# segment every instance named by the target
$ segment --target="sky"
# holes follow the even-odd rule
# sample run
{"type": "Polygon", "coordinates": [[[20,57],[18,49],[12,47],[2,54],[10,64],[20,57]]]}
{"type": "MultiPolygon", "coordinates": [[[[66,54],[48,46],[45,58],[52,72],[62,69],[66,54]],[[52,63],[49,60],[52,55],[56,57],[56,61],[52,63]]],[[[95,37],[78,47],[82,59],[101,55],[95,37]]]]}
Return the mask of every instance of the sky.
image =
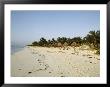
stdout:
{"type": "Polygon", "coordinates": [[[43,37],[47,39],[47,40],[52,38],[63,37],[68,37],[72,38],[78,36],[83,37],[87,35],[90,30],[99,30],[100,28],[100,11],[96,10],[84,11],[85,10],[77,11],[79,10],[74,11],[76,10],[59,11],[61,10],[53,11],[35,11],[29,10],[31,11],[22,11],[18,10],[20,11],[11,11],[11,43],[18,44],[28,44],[33,42],[34,41],[39,41],[40,38],[43,37]]]}

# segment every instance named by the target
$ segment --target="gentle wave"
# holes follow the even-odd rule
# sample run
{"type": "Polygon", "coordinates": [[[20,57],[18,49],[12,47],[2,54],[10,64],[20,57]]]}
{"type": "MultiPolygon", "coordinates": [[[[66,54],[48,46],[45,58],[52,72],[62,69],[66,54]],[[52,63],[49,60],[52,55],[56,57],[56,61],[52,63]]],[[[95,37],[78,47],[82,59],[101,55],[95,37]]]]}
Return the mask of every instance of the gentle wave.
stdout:
{"type": "Polygon", "coordinates": [[[11,54],[13,54],[23,49],[25,47],[23,46],[11,46],[11,54]]]}

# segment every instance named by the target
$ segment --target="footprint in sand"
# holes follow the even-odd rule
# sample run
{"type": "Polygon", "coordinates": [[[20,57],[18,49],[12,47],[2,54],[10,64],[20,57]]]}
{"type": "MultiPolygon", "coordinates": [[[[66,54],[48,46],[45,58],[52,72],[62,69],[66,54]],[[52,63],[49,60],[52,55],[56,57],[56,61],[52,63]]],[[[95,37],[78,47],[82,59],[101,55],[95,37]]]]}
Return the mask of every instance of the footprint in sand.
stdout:
{"type": "Polygon", "coordinates": [[[84,53],[82,56],[86,56],[84,53]]]}
{"type": "Polygon", "coordinates": [[[40,65],[42,65],[41,62],[40,65]]]}
{"type": "Polygon", "coordinates": [[[72,53],[70,54],[74,54],[76,53],[72,53]]]}
{"type": "Polygon", "coordinates": [[[92,56],[89,54],[87,54],[87,56],[92,56]]]}
{"type": "Polygon", "coordinates": [[[47,69],[49,66],[48,64],[45,65],[47,69]]]}
{"type": "Polygon", "coordinates": [[[61,74],[63,74],[62,72],[61,74]]]}
{"type": "Polygon", "coordinates": [[[91,61],[90,63],[92,63],[91,61]]]}
{"type": "Polygon", "coordinates": [[[60,77],[64,77],[66,76],[62,76],[60,77]]]}
{"type": "Polygon", "coordinates": [[[93,58],[91,56],[87,58],[93,58]]]}
{"type": "Polygon", "coordinates": [[[21,70],[23,69],[19,69],[17,70],[21,70]]]}
{"type": "Polygon", "coordinates": [[[43,61],[39,61],[39,63],[43,63],[43,61]]]}
{"type": "Polygon", "coordinates": [[[59,77],[65,77],[62,72],[61,74],[60,72],[61,76],[59,77]]]}
{"type": "Polygon", "coordinates": [[[39,59],[36,61],[41,61],[39,59]]]}
{"type": "Polygon", "coordinates": [[[32,52],[32,54],[39,54],[36,52],[32,52]]]}
{"type": "Polygon", "coordinates": [[[32,73],[33,72],[28,72],[28,74],[32,73]]]}
{"type": "Polygon", "coordinates": [[[48,72],[51,73],[53,72],[48,72]]]}

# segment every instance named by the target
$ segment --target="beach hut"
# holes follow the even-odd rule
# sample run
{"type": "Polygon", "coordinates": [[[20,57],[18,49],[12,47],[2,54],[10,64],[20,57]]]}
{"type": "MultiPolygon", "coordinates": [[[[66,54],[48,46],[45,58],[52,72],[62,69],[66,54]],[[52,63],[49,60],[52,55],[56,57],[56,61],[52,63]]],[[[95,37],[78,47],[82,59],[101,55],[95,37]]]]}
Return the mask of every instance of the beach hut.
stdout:
{"type": "Polygon", "coordinates": [[[65,47],[69,46],[68,45],[68,43],[66,42],[62,45],[65,47]]]}
{"type": "Polygon", "coordinates": [[[73,47],[76,47],[77,43],[76,45],[76,42],[74,42],[70,45],[73,47]]]}
{"type": "Polygon", "coordinates": [[[74,51],[75,53],[76,51],[75,46],[76,48],[76,42],[74,42],[70,45],[73,47],[74,51]]]}
{"type": "Polygon", "coordinates": [[[64,50],[67,48],[68,51],[68,43],[66,41],[63,45],[64,50]]]}
{"type": "Polygon", "coordinates": [[[58,46],[61,51],[62,45],[59,41],[57,45],[58,46]]]}
{"type": "Polygon", "coordinates": [[[54,47],[57,47],[57,42],[55,42],[54,45],[54,47]]]}
{"type": "Polygon", "coordinates": [[[58,47],[62,47],[62,45],[59,41],[57,45],[58,47]]]}

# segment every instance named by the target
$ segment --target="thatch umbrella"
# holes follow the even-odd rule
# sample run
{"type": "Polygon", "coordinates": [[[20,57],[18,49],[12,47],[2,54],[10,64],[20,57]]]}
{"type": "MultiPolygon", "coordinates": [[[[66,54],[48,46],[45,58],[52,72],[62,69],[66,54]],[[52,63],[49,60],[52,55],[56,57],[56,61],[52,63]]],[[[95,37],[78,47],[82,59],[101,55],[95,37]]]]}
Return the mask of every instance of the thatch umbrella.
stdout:
{"type": "Polygon", "coordinates": [[[62,46],[62,45],[59,41],[57,45],[59,48],[60,46],[60,51],[62,46]]]}
{"type": "Polygon", "coordinates": [[[75,47],[77,45],[76,42],[74,42],[70,45],[73,47],[74,46],[75,47]]]}
{"type": "Polygon", "coordinates": [[[58,47],[62,47],[62,45],[59,41],[57,45],[58,47]]]}
{"type": "Polygon", "coordinates": [[[54,47],[57,47],[57,42],[55,42],[54,45],[54,47]]]}
{"type": "Polygon", "coordinates": [[[74,52],[76,52],[76,49],[75,48],[77,44],[75,43],[77,42],[74,42],[70,45],[74,48],[74,52]]]}
{"type": "Polygon", "coordinates": [[[68,43],[66,41],[63,45],[64,49],[68,46],[68,43]]]}
{"type": "Polygon", "coordinates": [[[66,42],[62,45],[66,47],[67,45],[68,47],[68,43],[66,42]]]}

